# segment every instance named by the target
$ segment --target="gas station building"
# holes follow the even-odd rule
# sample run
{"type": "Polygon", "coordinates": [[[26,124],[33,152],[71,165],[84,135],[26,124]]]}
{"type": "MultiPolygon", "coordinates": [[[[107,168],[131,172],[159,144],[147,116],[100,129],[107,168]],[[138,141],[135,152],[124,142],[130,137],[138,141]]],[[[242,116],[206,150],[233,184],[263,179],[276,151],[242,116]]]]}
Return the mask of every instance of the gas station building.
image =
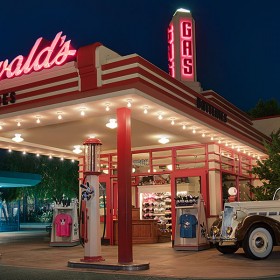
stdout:
{"type": "MultiPolygon", "coordinates": [[[[120,260],[124,262],[130,261],[130,246],[123,246],[135,241],[133,237],[134,213],[135,211],[139,226],[148,231],[146,235],[135,237],[138,242],[156,242],[151,233],[151,222],[158,224],[163,232],[172,242],[176,242],[176,200],[184,195],[186,200],[193,197],[203,197],[206,222],[210,225],[222,209],[224,201],[228,198],[228,189],[235,188],[235,200],[247,200],[250,194],[247,183],[256,183],[249,172],[257,160],[266,157],[263,143],[270,138],[255,128],[250,117],[225,99],[213,90],[203,90],[196,76],[195,25],[191,14],[185,10],[178,10],[171,21],[167,34],[169,73],[164,72],[148,61],[136,54],[122,56],[98,42],[74,50],[66,36],[60,31],[47,46],[41,44],[42,38],[37,39],[28,56],[18,56],[11,61],[0,61],[0,94],[1,98],[0,135],[0,148],[61,158],[67,160],[78,160],[80,164],[79,180],[82,184],[84,171],[83,142],[89,138],[98,138],[102,143],[99,180],[106,188],[106,218],[107,223],[106,236],[112,244],[120,244],[120,260]]],[[[105,212],[100,211],[101,219],[105,212]]]]}

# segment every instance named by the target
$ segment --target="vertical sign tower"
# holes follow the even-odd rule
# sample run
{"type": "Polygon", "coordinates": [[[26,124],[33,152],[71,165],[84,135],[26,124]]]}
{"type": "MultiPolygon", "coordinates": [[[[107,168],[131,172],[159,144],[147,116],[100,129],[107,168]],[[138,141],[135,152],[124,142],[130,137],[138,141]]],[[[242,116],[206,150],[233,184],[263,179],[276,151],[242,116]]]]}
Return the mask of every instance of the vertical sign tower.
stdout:
{"type": "Polygon", "coordinates": [[[183,9],[178,9],[173,16],[168,28],[168,60],[169,74],[174,78],[184,83],[191,88],[200,93],[201,89],[200,84],[197,80],[196,73],[196,59],[195,36],[195,24],[190,11],[183,9]]]}

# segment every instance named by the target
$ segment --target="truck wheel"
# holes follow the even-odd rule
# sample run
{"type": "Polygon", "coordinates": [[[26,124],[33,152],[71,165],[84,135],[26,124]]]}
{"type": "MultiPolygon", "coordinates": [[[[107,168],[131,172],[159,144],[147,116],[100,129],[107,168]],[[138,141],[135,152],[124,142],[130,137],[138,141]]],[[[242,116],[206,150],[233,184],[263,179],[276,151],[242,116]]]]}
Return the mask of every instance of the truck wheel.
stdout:
{"type": "Polygon", "coordinates": [[[218,244],[215,245],[217,250],[222,253],[225,254],[232,254],[236,252],[239,248],[239,245],[227,246],[221,246],[218,244]]]}
{"type": "Polygon", "coordinates": [[[247,257],[257,260],[265,259],[266,258],[271,254],[273,247],[273,242],[271,234],[266,228],[260,227],[253,227],[247,234],[243,242],[243,249],[247,257]]]}

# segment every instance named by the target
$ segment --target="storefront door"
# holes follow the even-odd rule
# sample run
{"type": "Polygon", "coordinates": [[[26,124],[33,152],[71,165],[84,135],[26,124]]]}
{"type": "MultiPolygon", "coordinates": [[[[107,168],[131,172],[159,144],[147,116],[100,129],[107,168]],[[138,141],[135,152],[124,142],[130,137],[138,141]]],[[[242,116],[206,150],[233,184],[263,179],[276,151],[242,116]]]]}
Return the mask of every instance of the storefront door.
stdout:
{"type": "Polygon", "coordinates": [[[208,193],[206,185],[206,171],[201,169],[197,170],[182,170],[174,171],[171,177],[171,186],[172,208],[172,240],[174,241],[175,228],[177,223],[176,210],[176,199],[180,198],[187,203],[189,199],[190,201],[201,196],[205,202],[206,208],[206,213],[208,213],[207,208],[208,210],[208,193]]]}

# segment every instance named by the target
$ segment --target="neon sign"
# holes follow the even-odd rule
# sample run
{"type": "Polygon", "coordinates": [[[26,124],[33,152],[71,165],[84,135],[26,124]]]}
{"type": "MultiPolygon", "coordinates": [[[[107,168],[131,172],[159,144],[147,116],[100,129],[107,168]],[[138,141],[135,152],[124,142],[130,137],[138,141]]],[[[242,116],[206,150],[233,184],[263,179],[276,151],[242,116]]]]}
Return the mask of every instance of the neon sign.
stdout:
{"type": "Polygon", "coordinates": [[[20,55],[15,58],[10,62],[8,60],[0,61],[0,80],[7,78],[9,79],[20,76],[24,74],[28,74],[34,71],[36,72],[41,70],[50,68],[56,65],[61,65],[66,62],[69,61],[69,57],[75,56],[77,50],[71,49],[70,40],[66,41],[66,35],[62,36],[62,32],[59,32],[55,37],[52,42],[48,42],[41,37],[35,43],[27,57],[20,55]]]}
{"type": "Polygon", "coordinates": [[[181,59],[181,73],[182,77],[190,79],[191,77],[192,79],[194,75],[193,70],[194,72],[193,59],[193,48],[192,21],[190,20],[182,20],[180,23],[180,39],[181,59]]]}
{"type": "Polygon", "coordinates": [[[173,24],[170,24],[168,28],[168,63],[169,73],[174,79],[175,75],[175,61],[174,44],[174,28],[173,24]]]}

